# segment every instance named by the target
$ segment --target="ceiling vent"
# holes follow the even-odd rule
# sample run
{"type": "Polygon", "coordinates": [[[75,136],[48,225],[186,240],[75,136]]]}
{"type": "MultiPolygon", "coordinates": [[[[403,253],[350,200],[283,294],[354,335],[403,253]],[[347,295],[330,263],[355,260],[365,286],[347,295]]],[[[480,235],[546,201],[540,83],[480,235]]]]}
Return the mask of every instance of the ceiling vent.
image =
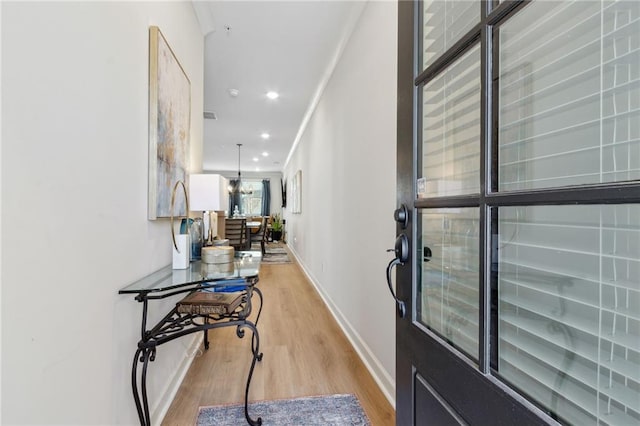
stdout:
{"type": "Polygon", "coordinates": [[[217,120],[217,116],[214,112],[208,111],[204,111],[204,118],[207,119],[217,120]]]}

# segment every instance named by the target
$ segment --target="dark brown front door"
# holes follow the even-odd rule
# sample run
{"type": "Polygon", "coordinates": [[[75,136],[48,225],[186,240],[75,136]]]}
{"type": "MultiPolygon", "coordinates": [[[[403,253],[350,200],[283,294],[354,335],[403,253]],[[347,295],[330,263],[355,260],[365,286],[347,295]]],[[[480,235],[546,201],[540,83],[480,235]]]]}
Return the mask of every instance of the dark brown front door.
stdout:
{"type": "Polygon", "coordinates": [[[491,424],[526,425],[530,424],[623,425],[640,424],[640,1],[435,1],[399,2],[398,73],[398,205],[408,205],[409,221],[396,229],[408,237],[409,258],[396,269],[397,293],[407,312],[397,319],[397,425],[491,424]]]}

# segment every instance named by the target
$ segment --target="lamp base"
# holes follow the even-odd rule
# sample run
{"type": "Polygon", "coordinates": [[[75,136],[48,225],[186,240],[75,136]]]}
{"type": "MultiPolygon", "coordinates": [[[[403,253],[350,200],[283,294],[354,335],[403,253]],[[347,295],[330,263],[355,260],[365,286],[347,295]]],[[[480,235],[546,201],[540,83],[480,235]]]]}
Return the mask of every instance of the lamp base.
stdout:
{"type": "Polygon", "coordinates": [[[179,234],[175,236],[175,242],[178,250],[172,246],[173,256],[173,269],[185,269],[189,267],[190,261],[190,239],[188,234],[179,234]]]}
{"type": "Polygon", "coordinates": [[[204,212],[205,220],[206,237],[205,239],[204,246],[212,246],[214,240],[217,236],[218,221],[217,212],[213,211],[204,212]]]}
{"type": "Polygon", "coordinates": [[[207,238],[204,244],[206,246],[213,246],[213,243],[214,239],[212,227],[210,225],[208,233],[207,238]]]}

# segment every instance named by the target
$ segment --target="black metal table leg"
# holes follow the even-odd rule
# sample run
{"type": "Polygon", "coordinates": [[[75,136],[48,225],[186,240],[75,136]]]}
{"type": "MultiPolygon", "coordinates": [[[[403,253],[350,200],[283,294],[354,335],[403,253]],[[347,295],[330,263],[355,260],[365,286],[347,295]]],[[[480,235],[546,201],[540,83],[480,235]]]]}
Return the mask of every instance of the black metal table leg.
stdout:
{"type": "Polygon", "coordinates": [[[146,348],[143,352],[144,359],[143,364],[141,379],[142,399],[145,417],[146,419],[146,425],[151,425],[151,421],[147,394],[146,381],[147,370],[149,361],[150,358],[154,357],[153,350],[146,348]]]}
{"type": "MultiPolygon", "coordinates": [[[[205,350],[208,350],[209,348],[208,329],[206,328],[205,328],[204,333],[204,346],[205,350]]],[[[206,325],[207,323],[208,325],[209,321],[208,318],[204,320],[206,325]]]]}
{"type": "Polygon", "coordinates": [[[245,401],[244,405],[245,417],[248,423],[252,426],[258,426],[262,425],[262,420],[261,416],[254,420],[250,417],[248,410],[248,396],[252,377],[256,362],[258,357],[262,358],[262,354],[258,355],[259,351],[259,337],[257,329],[254,324],[248,321],[246,321],[238,326],[238,336],[241,337],[245,334],[241,332],[241,328],[246,327],[250,328],[252,332],[252,349],[253,356],[247,380],[245,391],[245,401]],[[255,340],[255,349],[253,346],[255,340]]]}
{"type": "Polygon", "coordinates": [[[145,420],[143,410],[141,405],[140,396],[138,391],[137,380],[137,368],[139,361],[140,363],[139,359],[142,349],[137,349],[135,353],[133,358],[132,373],[132,387],[134,398],[135,403],[138,415],[141,425],[145,425],[145,420]]]}
{"type": "MultiPolygon", "coordinates": [[[[258,320],[259,321],[263,306],[263,297],[262,293],[259,288],[253,287],[252,291],[257,293],[259,297],[260,301],[260,305],[254,325],[257,331],[258,320]]],[[[262,361],[263,357],[263,353],[258,353],[258,350],[256,342],[256,332],[252,336],[252,351],[254,355],[257,359],[257,361],[262,361]]]]}
{"type": "Polygon", "coordinates": [[[153,361],[155,358],[155,348],[140,348],[135,352],[132,368],[132,388],[137,411],[141,426],[150,426],[151,424],[146,385],[146,375],[149,361],[153,361]],[[138,387],[137,366],[139,362],[144,363],[140,380],[140,391],[138,387]]]}
{"type": "Polygon", "coordinates": [[[257,327],[262,310],[263,306],[263,297],[262,293],[260,289],[256,287],[255,286],[252,290],[252,292],[256,292],[258,294],[260,301],[260,306],[257,315],[255,323],[254,323],[256,327],[257,327]]]}

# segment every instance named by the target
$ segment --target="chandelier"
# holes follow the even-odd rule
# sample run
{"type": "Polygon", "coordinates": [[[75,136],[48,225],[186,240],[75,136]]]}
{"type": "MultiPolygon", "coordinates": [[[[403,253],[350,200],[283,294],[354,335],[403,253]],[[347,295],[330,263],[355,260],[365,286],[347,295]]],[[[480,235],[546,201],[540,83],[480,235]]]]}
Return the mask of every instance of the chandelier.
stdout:
{"type": "Polygon", "coordinates": [[[241,177],[240,162],[240,149],[243,144],[237,143],[238,149],[238,174],[237,179],[234,185],[229,185],[229,192],[238,192],[244,195],[252,194],[251,188],[247,188],[242,185],[241,177]]]}

